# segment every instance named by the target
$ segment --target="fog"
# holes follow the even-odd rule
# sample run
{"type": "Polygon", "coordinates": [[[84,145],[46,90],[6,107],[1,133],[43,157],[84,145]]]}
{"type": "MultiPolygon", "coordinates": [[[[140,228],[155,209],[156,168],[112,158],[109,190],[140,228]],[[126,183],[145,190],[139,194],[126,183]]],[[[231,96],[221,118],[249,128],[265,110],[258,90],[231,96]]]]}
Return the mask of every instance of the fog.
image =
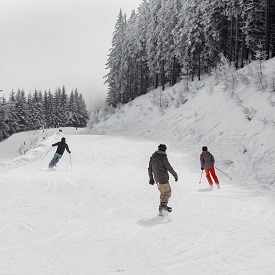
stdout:
{"type": "Polygon", "coordinates": [[[53,91],[58,87],[65,86],[67,93],[76,88],[83,94],[89,109],[106,99],[107,87],[104,83],[104,77],[108,72],[105,67],[111,45],[112,36],[120,8],[128,16],[140,6],[141,0],[52,0],[0,0],[0,61],[0,90],[3,90],[0,95],[8,96],[12,90],[24,89],[26,93],[31,92],[35,89],[44,91],[49,89],[53,91]]]}

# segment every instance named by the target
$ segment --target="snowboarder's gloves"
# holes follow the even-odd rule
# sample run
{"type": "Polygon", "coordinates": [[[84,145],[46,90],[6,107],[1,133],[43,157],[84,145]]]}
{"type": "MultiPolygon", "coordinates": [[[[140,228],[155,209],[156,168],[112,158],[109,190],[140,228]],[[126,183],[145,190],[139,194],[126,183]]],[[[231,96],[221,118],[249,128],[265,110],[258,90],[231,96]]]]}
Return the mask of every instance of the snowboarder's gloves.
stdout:
{"type": "Polygon", "coordinates": [[[204,167],[201,167],[201,170],[204,170],[204,167]]]}
{"type": "Polygon", "coordinates": [[[154,179],[150,179],[149,182],[150,185],[154,185],[155,182],[154,179]]]}
{"type": "Polygon", "coordinates": [[[178,181],[178,176],[177,175],[174,177],[176,182],[178,181]]]}

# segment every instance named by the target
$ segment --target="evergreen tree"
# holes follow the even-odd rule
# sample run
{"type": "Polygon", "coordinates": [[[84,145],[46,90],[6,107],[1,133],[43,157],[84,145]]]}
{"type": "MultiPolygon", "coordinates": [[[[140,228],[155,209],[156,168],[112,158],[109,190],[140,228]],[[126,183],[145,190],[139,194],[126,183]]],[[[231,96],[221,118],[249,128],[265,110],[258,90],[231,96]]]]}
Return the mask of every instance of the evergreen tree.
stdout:
{"type": "Polygon", "coordinates": [[[124,85],[122,76],[124,71],[124,67],[122,61],[124,55],[123,48],[125,34],[126,24],[126,20],[125,15],[122,14],[122,10],[120,10],[114,32],[112,43],[112,47],[110,50],[109,58],[108,59],[107,66],[110,70],[106,77],[107,77],[106,83],[107,81],[109,88],[107,99],[108,104],[115,106],[119,103],[122,103],[123,99],[122,95],[124,91],[124,85]]]}
{"type": "Polygon", "coordinates": [[[25,94],[24,90],[21,90],[19,89],[16,94],[15,97],[15,106],[14,110],[15,114],[16,132],[21,132],[27,130],[28,130],[28,126],[30,119],[25,94]]]}
{"type": "MultiPolygon", "coordinates": [[[[77,109],[78,115],[77,127],[85,127],[87,125],[88,115],[86,105],[83,97],[82,94],[77,92],[78,93],[75,93],[75,97],[77,109]]],[[[77,89],[75,90],[77,91],[77,89]]]]}
{"type": "Polygon", "coordinates": [[[5,97],[1,97],[3,98],[0,98],[0,142],[9,136],[9,130],[7,122],[8,118],[7,115],[7,103],[5,97]]]}
{"type": "Polygon", "coordinates": [[[136,29],[136,40],[137,46],[136,44],[137,51],[136,55],[137,69],[137,77],[133,80],[137,79],[134,86],[136,91],[139,87],[140,89],[140,94],[144,94],[148,92],[149,84],[149,77],[148,58],[146,50],[146,40],[147,28],[147,24],[149,21],[149,9],[148,2],[147,0],[143,0],[137,11],[137,18],[135,27],[136,29]]]}
{"type": "Polygon", "coordinates": [[[60,122],[62,126],[66,126],[67,118],[69,114],[68,107],[68,98],[67,96],[65,87],[63,86],[61,91],[60,98],[60,107],[59,111],[61,115],[60,118],[60,122]]]}
{"type": "Polygon", "coordinates": [[[79,122],[78,119],[79,119],[78,114],[77,108],[76,97],[78,95],[77,90],[74,94],[74,91],[71,91],[69,99],[69,116],[66,123],[69,126],[73,127],[77,127],[79,122]]]}
{"type": "Polygon", "coordinates": [[[161,62],[159,59],[160,54],[157,51],[158,40],[159,36],[158,32],[159,30],[158,26],[159,24],[159,20],[157,15],[159,10],[161,6],[161,0],[150,0],[149,3],[148,7],[149,11],[147,27],[146,40],[146,48],[148,59],[149,76],[150,82],[156,89],[159,85],[159,81],[160,67],[161,62]]]}

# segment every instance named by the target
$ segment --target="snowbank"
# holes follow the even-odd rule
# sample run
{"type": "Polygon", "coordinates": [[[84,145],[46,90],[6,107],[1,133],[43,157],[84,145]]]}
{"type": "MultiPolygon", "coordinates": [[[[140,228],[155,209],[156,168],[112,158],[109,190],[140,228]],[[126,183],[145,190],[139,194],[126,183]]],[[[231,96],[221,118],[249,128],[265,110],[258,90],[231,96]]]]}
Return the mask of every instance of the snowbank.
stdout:
{"type": "Polygon", "coordinates": [[[13,135],[4,141],[0,142],[0,171],[4,171],[8,169],[15,168],[24,165],[28,165],[33,162],[43,159],[46,153],[51,149],[51,145],[56,142],[60,141],[61,137],[68,135],[77,135],[82,133],[83,129],[79,128],[78,131],[77,129],[70,127],[62,129],[55,129],[37,130],[18,133],[13,135]]]}
{"type": "Polygon", "coordinates": [[[234,71],[226,64],[210,76],[205,77],[200,81],[189,82],[185,80],[163,91],[157,89],[137,98],[133,101],[116,110],[114,114],[94,125],[86,133],[91,134],[126,135],[140,136],[160,142],[174,145],[197,159],[196,170],[200,167],[198,159],[202,146],[207,146],[216,158],[216,166],[231,176],[235,183],[247,184],[255,189],[270,191],[274,196],[275,186],[274,154],[275,116],[274,112],[275,100],[274,76],[275,58],[261,63],[257,61],[238,71],[234,71]]]}

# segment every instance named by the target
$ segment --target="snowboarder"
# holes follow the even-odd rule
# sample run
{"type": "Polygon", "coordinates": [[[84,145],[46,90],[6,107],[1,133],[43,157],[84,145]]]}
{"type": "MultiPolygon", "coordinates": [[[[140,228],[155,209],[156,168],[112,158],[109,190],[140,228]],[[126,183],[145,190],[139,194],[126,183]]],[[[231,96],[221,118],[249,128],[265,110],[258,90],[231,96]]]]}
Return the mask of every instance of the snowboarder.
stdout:
{"type": "Polygon", "coordinates": [[[51,145],[54,146],[58,146],[53,158],[49,164],[49,168],[52,168],[56,166],[56,165],[59,161],[63,154],[65,150],[65,148],[70,155],[71,152],[67,144],[64,137],[62,137],[61,140],[61,142],[58,142],[54,144],[51,145]]]}
{"type": "Polygon", "coordinates": [[[169,199],[171,196],[171,187],[169,183],[169,176],[168,171],[174,176],[176,182],[178,180],[178,176],[170,164],[168,160],[166,152],[167,146],[164,144],[160,144],[157,151],[154,152],[150,158],[148,170],[149,178],[149,184],[153,185],[156,181],[158,188],[160,192],[160,199],[159,212],[161,216],[165,210],[166,211],[171,212],[173,207],[169,207],[168,204],[169,199]]]}
{"type": "Polygon", "coordinates": [[[213,178],[214,181],[218,188],[220,188],[219,183],[219,181],[215,173],[214,164],[215,160],[213,155],[209,152],[207,147],[205,146],[202,147],[202,152],[200,156],[201,168],[202,171],[205,170],[206,175],[210,188],[213,188],[213,183],[212,179],[213,178]],[[212,178],[211,177],[212,175],[212,178]]]}

